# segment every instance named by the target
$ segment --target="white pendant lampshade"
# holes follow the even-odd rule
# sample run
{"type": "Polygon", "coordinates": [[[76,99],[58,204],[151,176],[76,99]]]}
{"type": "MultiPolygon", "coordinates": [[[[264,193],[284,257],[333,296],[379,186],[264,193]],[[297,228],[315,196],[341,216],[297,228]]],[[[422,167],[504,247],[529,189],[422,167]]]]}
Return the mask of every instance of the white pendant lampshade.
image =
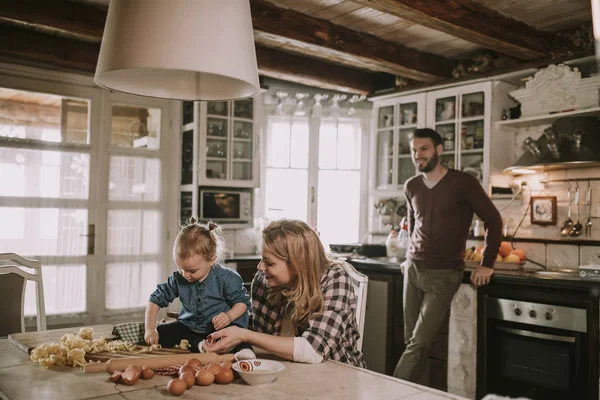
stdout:
{"type": "Polygon", "coordinates": [[[225,100],[249,97],[259,92],[259,83],[255,48],[249,0],[111,0],[104,31],[95,76],[95,83],[109,89],[143,96],[183,100],[225,100]]]}

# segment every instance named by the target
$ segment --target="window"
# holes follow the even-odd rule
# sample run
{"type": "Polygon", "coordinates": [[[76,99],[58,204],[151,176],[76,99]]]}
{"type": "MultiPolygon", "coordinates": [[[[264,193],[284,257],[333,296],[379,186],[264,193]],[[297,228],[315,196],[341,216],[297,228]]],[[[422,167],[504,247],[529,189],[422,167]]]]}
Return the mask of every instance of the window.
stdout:
{"type": "Polygon", "coordinates": [[[268,117],[267,132],[265,184],[265,216],[268,221],[283,218],[291,218],[304,220],[319,231],[324,243],[356,243],[360,241],[361,219],[361,191],[363,176],[361,171],[362,161],[361,157],[363,132],[361,128],[361,119],[357,117],[326,118],[272,115],[268,117]]]}

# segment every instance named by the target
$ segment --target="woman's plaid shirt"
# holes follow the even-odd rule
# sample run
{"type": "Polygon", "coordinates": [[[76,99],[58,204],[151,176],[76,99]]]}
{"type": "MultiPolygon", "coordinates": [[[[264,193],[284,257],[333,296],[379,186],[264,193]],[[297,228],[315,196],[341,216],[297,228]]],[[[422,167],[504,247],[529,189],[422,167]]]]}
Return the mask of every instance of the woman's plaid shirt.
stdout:
{"type": "MultiPolygon", "coordinates": [[[[360,367],[366,367],[363,357],[362,352],[357,349],[357,342],[359,338],[355,317],[356,299],[351,280],[341,265],[334,263],[324,271],[320,281],[323,297],[323,313],[310,319],[296,330],[309,342],[316,351],[323,355],[323,359],[330,359],[360,367]]],[[[255,331],[279,336],[281,332],[283,312],[283,306],[277,307],[270,304],[267,298],[268,287],[266,283],[264,271],[258,271],[252,282],[252,314],[249,328],[255,331]]]]}

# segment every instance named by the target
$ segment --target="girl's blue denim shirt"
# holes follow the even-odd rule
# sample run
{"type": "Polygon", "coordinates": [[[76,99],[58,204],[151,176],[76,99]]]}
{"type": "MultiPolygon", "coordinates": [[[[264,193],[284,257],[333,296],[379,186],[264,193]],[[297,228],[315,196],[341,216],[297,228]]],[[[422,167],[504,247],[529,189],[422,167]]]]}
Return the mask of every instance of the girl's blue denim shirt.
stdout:
{"type": "Polygon", "coordinates": [[[190,283],[178,272],[174,272],[165,283],[157,285],[157,289],[151,294],[149,301],[157,305],[161,308],[165,308],[179,296],[182,307],[178,320],[197,333],[209,334],[216,331],[211,319],[219,313],[229,311],[235,303],[245,303],[248,311],[230,324],[246,328],[248,327],[251,306],[249,294],[243,285],[243,281],[238,273],[230,269],[215,264],[211,269],[207,277],[201,282],[190,283]]]}

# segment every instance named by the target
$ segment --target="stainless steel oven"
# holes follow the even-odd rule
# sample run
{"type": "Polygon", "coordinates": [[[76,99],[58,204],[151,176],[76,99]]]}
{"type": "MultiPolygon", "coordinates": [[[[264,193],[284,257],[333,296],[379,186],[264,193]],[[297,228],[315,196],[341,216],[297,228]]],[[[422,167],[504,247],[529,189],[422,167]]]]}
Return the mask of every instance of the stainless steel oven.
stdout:
{"type": "Polygon", "coordinates": [[[516,397],[522,396],[535,400],[545,400],[588,399],[590,385],[589,362],[590,357],[587,353],[589,342],[587,310],[570,306],[546,304],[491,297],[487,297],[485,301],[486,312],[485,329],[485,346],[487,353],[482,359],[485,364],[487,393],[516,397]]]}

